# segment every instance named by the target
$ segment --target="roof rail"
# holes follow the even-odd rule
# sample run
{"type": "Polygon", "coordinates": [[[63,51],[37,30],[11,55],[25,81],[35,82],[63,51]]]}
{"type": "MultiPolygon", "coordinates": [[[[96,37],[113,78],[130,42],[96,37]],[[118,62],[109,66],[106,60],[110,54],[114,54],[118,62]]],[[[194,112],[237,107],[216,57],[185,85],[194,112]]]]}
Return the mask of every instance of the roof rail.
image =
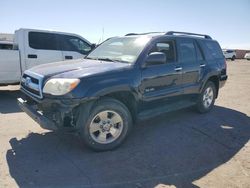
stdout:
{"type": "Polygon", "coordinates": [[[129,33],[124,36],[127,36],[140,35],[155,34],[158,33],[165,33],[163,32],[148,32],[146,33],[129,33]]]}
{"type": "Polygon", "coordinates": [[[169,35],[180,34],[188,35],[197,36],[201,36],[207,39],[212,39],[211,36],[203,34],[192,33],[186,32],[171,31],[167,31],[169,32],[165,33],[165,35],[169,35]]]}

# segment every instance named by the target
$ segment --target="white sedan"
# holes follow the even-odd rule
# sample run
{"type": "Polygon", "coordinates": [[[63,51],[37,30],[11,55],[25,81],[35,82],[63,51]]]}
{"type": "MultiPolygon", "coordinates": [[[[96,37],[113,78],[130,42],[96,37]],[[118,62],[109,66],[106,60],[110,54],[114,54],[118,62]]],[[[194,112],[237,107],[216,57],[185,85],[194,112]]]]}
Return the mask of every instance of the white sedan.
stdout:
{"type": "Polygon", "coordinates": [[[227,59],[231,59],[233,62],[236,58],[236,52],[233,50],[223,50],[223,54],[226,60],[227,59]]]}
{"type": "Polygon", "coordinates": [[[250,52],[249,52],[245,54],[244,58],[248,60],[250,60],[250,52]]]}

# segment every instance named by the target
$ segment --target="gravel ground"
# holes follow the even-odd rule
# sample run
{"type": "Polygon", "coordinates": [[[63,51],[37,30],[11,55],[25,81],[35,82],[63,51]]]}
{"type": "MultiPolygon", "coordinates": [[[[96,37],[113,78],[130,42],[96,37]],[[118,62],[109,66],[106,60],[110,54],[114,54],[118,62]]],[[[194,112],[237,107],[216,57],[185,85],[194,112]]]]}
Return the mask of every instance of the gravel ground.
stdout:
{"type": "Polygon", "coordinates": [[[238,60],[233,62],[228,61],[228,70],[229,78],[225,87],[221,89],[214,109],[208,114],[198,114],[191,109],[186,109],[166,114],[137,124],[129,138],[121,147],[114,151],[98,153],[88,150],[74,135],[53,133],[42,129],[24,113],[20,111],[16,103],[16,98],[21,95],[17,86],[0,87],[0,187],[106,187],[185,187],[221,187],[250,187],[250,83],[250,61],[238,60]]]}

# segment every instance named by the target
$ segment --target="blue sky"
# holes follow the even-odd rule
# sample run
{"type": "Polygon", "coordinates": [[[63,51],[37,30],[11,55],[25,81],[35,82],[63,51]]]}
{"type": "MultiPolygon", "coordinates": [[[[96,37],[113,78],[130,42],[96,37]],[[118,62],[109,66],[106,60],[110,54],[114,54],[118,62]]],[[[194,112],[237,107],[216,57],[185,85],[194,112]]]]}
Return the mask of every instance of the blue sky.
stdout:
{"type": "Polygon", "coordinates": [[[133,0],[91,0],[87,1],[81,0],[72,0],[68,1],[58,0],[1,0],[0,5],[1,9],[0,14],[0,33],[12,33],[19,28],[30,28],[45,29],[68,32],[76,33],[81,35],[92,42],[97,43],[101,38],[104,29],[104,39],[113,36],[121,36],[127,33],[134,32],[163,31],[175,30],[202,33],[208,34],[220,42],[223,47],[234,48],[250,48],[250,0],[239,0],[237,1],[223,0],[149,0],[140,1],[133,0]]]}

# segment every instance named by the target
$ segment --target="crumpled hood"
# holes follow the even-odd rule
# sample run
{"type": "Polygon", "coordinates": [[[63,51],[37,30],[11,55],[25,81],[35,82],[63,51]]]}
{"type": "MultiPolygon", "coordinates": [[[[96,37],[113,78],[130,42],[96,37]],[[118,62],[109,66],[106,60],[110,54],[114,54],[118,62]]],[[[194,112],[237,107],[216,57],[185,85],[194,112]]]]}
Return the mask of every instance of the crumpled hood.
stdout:
{"type": "Polygon", "coordinates": [[[36,66],[28,70],[38,74],[42,75],[46,77],[51,76],[59,77],[76,78],[84,77],[84,76],[96,74],[105,72],[110,71],[119,70],[131,66],[131,64],[122,63],[116,62],[111,62],[95,60],[83,59],[76,59],[78,60],[63,61],[52,63],[45,64],[36,66]]]}

